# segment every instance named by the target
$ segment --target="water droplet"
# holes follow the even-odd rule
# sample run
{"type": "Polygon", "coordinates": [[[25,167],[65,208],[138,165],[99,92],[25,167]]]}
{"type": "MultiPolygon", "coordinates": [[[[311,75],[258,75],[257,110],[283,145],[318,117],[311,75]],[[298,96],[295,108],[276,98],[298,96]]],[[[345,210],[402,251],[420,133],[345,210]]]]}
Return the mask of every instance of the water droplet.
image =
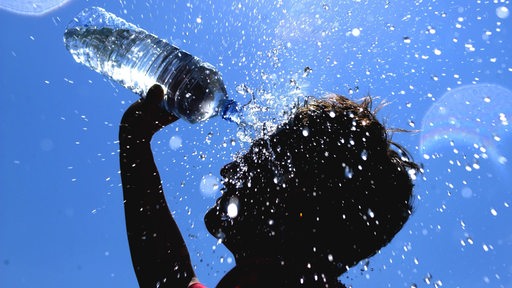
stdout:
{"type": "Polygon", "coordinates": [[[243,84],[239,84],[241,85],[236,86],[236,88],[235,88],[238,93],[243,95],[247,94],[251,94],[253,92],[251,88],[250,89],[247,85],[243,84]]]}
{"type": "Polygon", "coordinates": [[[500,113],[500,118],[499,116],[501,123],[502,121],[502,125],[506,126],[508,125],[508,121],[504,113],[500,113]]]}
{"type": "Polygon", "coordinates": [[[509,14],[509,9],[507,7],[503,6],[496,8],[496,14],[499,18],[503,19],[508,18],[509,14]]]}
{"type": "Polygon", "coordinates": [[[182,147],[182,138],[179,136],[172,136],[169,141],[169,146],[172,150],[176,150],[182,147]]]}
{"type": "Polygon", "coordinates": [[[219,188],[219,179],[211,174],[210,174],[203,176],[200,182],[200,190],[202,195],[208,197],[214,197],[216,192],[219,188]]]}
{"type": "Polygon", "coordinates": [[[308,135],[309,137],[309,129],[308,128],[304,128],[302,131],[303,136],[307,137],[308,135]]]}
{"type": "Polygon", "coordinates": [[[361,158],[365,161],[366,161],[368,157],[368,153],[367,150],[363,150],[361,153],[361,158]]]}
{"type": "Polygon", "coordinates": [[[358,28],[353,28],[351,32],[351,34],[355,37],[359,37],[361,33],[361,30],[358,28]]]}
{"type": "Polygon", "coordinates": [[[304,69],[303,77],[306,77],[313,71],[312,68],[311,68],[308,66],[307,65],[304,69]]]}
{"type": "Polygon", "coordinates": [[[429,272],[424,279],[424,282],[429,285],[431,284],[432,276],[429,272]]]}
{"type": "Polygon", "coordinates": [[[351,168],[347,166],[345,166],[345,176],[350,179],[353,177],[353,172],[351,168]]]}
{"type": "Polygon", "coordinates": [[[232,203],[230,203],[227,208],[227,213],[230,218],[235,218],[238,214],[238,206],[236,204],[232,203]]]}
{"type": "Polygon", "coordinates": [[[493,216],[497,216],[498,213],[497,212],[493,207],[490,211],[493,216]]]}
{"type": "Polygon", "coordinates": [[[53,150],[54,146],[55,146],[52,140],[47,138],[41,141],[40,146],[43,151],[49,151],[53,150]]]}
{"type": "Polygon", "coordinates": [[[468,187],[464,187],[463,189],[462,187],[461,193],[462,197],[467,199],[472,197],[473,195],[472,189],[468,187]]]}
{"type": "Polygon", "coordinates": [[[227,215],[231,218],[233,218],[237,217],[238,213],[239,203],[238,198],[234,197],[231,197],[229,201],[229,203],[226,208],[227,215]]]}

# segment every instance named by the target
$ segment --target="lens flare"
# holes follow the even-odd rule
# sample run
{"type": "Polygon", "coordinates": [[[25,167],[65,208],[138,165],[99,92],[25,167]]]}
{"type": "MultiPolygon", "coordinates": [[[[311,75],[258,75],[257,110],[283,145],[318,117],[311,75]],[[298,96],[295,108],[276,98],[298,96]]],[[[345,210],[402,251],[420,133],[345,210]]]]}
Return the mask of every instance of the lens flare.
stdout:
{"type": "Polygon", "coordinates": [[[71,0],[45,0],[41,1],[27,0],[6,0],[4,1],[0,1],[0,8],[13,13],[31,16],[41,16],[46,14],[63,6],[71,0]]]}
{"type": "Polygon", "coordinates": [[[510,130],[509,121],[512,117],[512,92],[504,87],[492,84],[477,84],[464,86],[448,91],[434,104],[429,108],[422,121],[422,125],[420,143],[421,151],[426,154],[434,152],[443,147],[454,147],[454,149],[476,149],[479,153],[483,153],[496,164],[503,165],[508,149],[500,149],[508,146],[505,142],[510,141],[510,130]]]}

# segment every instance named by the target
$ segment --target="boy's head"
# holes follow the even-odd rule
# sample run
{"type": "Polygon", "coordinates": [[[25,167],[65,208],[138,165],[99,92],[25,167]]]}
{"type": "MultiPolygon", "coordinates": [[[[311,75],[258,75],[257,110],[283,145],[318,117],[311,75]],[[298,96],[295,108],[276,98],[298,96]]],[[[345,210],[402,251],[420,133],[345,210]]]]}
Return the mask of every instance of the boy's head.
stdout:
{"type": "Polygon", "coordinates": [[[409,172],[419,167],[410,160],[406,151],[390,141],[383,124],[379,123],[371,109],[371,98],[366,98],[360,105],[338,94],[326,98],[310,100],[272,135],[255,141],[249,150],[233,162],[224,167],[221,173],[225,180],[223,194],[215,207],[210,210],[205,219],[210,232],[223,240],[226,245],[237,257],[276,256],[287,262],[311,266],[315,269],[328,270],[338,275],[361,260],[371,256],[388,243],[402,227],[411,214],[411,198],[413,186],[409,172]]]}

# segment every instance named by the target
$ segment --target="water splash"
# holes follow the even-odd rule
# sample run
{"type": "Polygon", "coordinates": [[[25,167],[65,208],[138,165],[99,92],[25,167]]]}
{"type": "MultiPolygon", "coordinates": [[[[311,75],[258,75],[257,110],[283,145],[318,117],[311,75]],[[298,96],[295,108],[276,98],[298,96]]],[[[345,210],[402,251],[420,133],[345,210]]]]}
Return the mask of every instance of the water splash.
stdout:
{"type": "Polygon", "coordinates": [[[250,143],[256,139],[273,133],[280,124],[287,120],[306,99],[306,91],[309,86],[308,82],[302,79],[296,80],[291,79],[289,85],[284,86],[272,84],[271,80],[265,79],[264,86],[271,85],[273,89],[262,88],[254,89],[246,84],[239,84],[236,89],[238,93],[249,97],[250,99],[246,104],[240,105],[238,114],[240,119],[238,125],[237,138],[242,142],[250,143]]]}

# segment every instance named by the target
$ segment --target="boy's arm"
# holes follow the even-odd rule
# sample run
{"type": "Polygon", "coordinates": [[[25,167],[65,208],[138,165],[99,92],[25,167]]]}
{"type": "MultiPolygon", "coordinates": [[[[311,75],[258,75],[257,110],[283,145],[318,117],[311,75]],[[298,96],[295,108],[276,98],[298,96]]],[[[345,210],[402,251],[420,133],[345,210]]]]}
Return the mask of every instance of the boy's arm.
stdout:
{"type": "Polygon", "coordinates": [[[167,205],[163,191],[160,177],[153,156],[150,144],[153,134],[165,126],[177,120],[175,116],[164,111],[159,105],[163,98],[163,90],[159,85],[155,85],[149,90],[145,100],[140,100],[128,108],[122,119],[119,132],[120,154],[120,166],[123,191],[126,223],[129,245],[133,264],[140,287],[187,287],[195,275],[192,267],[188,250],[178,227],[167,205]]]}

